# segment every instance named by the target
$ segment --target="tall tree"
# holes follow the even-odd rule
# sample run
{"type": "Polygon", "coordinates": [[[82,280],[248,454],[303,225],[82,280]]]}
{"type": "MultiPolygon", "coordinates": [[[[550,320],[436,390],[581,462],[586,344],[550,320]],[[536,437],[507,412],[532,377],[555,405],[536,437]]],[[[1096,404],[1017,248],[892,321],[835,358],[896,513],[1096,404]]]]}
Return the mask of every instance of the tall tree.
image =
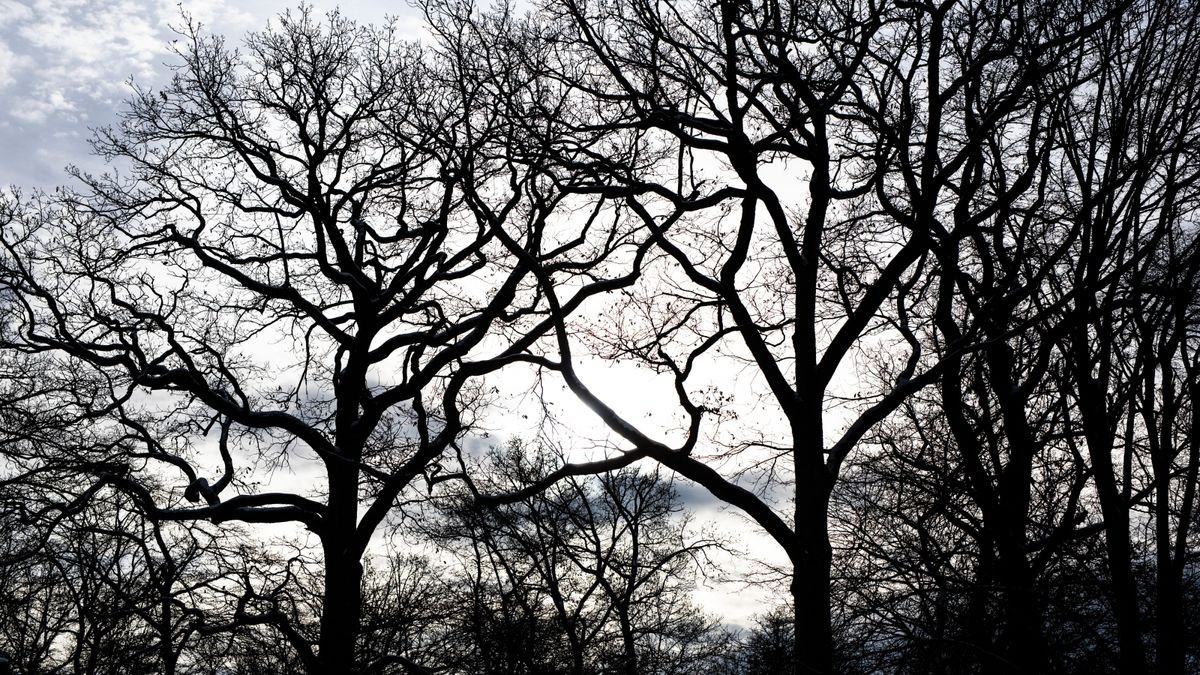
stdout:
{"type": "Polygon", "coordinates": [[[94,144],[113,169],[52,194],[0,195],[0,490],[17,496],[0,516],[40,525],[5,554],[35,622],[1,606],[0,624],[30,664],[69,644],[78,670],[177,664],[216,653],[236,672],[469,669],[510,672],[751,668],[813,674],[862,670],[1067,672],[1112,663],[1123,673],[1187,671],[1199,468],[1197,307],[1200,104],[1195,78],[1200,11],[1186,0],[1043,1],[541,0],[523,17],[507,2],[483,10],[469,0],[427,0],[428,45],[402,41],[393,22],[375,28],[301,8],[233,49],[186,20],[173,78],[162,90],[135,89],[117,127],[98,130],[94,144]],[[778,546],[777,580],[791,598],[747,640],[746,663],[695,656],[729,638],[692,614],[685,597],[695,548],[677,536],[671,487],[631,469],[641,459],[657,462],[740,512],[778,546]],[[463,569],[442,575],[396,563],[384,577],[365,577],[363,561],[399,503],[418,522],[445,491],[466,501],[449,518],[463,569]],[[549,457],[519,444],[488,466],[462,439],[493,426],[488,406],[512,387],[532,389],[547,439],[572,451],[549,457]],[[288,544],[243,542],[216,557],[220,582],[193,587],[177,565],[206,548],[161,534],[196,520],[239,521],[293,538],[288,544]],[[591,378],[596,360],[638,372],[626,387],[666,393],[649,409],[591,378]],[[604,439],[585,438],[578,418],[556,419],[555,386],[596,414],[604,439]],[[97,519],[107,503],[130,506],[131,519],[97,519]],[[454,597],[470,609],[457,618],[441,610],[454,597]],[[430,592],[425,614],[409,601],[430,592]]]}
{"type": "MultiPolygon", "coordinates": [[[[70,441],[51,446],[25,445],[38,459],[92,478],[88,491],[107,484],[131,494],[150,519],[297,523],[316,535],[324,556],[320,630],[309,668],[330,674],[354,671],[364,551],[400,496],[471,428],[488,392],[473,380],[517,359],[551,324],[538,318],[547,300],[531,273],[566,264],[578,270],[620,243],[605,242],[604,223],[548,222],[570,177],[544,177],[537,156],[558,122],[543,118],[532,133],[512,112],[549,94],[529,87],[518,68],[491,74],[474,66],[472,53],[436,53],[401,40],[395,23],[362,27],[336,13],[321,17],[306,8],[279,16],[266,31],[250,34],[238,51],[187,21],[171,83],[160,90],[136,89],[116,127],[99,130],[93,145],[115,168],[101,177],[76,173],[78,189],[6,203],[2,232],[3,346],[14,353],[39,356],[51,377],[30,382],[26,405],[73,419],[70,441]],[[312,479],[273,486],[260,474],[289,464],[312,479]],[[504,100],[486,99],[478,77],[501,83],[504,100]]],[[[17,437],[29,430],[16,424],[8,430],[17,437]]]]}
{"type": "MultiPolygon", "coordinates": [[[[1196,113],[1199,91],[1193,79],[1199,35],[1195,9],[1172,1],[1132,3],[1120,21],[1096,35],[1094,91],[1080,92],[1063,131],[1066,190],[1063,200],[1080,236],[1059,286],[1069,309],[1063,343],[1067,379],[1061,387],[1075,399],[1103,524],[1112,601],[1119,634],[1122,673],[1138,673],[1147,670],[1138,587],[1134,571],[1131,512],[1140,493],[1133,471],[1139,436],[1151,443],[1156,512],[1171,502],[1173,466],[1178,449],[1155,453],[1163,428],[1175,429],[1178,402],[1171,381],[1181,364],[1176,359],[1183,337],[1184,311],[1169,288],[1189,276],[1189,228],[1180,223],[1194,208],[1200,169],[1192,149],[1200,129],[1196,113]],[[1161,384],[1165,418],[1156,419],[1154,394],[1161,384]]],[[[1181,672],[1182,663],[1167,668],[1164,653],[1177,651],[1169,632],[1159,644],[1160,672],[1181,672]]]]}
{"type": "MultiPolygon", "coordinates": [[[[561,362],[546,365],[626,443],[622,453],[603,461],[569,465],[547,479],[616,467],[650,456],[747,514],[780,546],[790,561],[789,586],[794,600],[797,673],[836,670],[830,596],[832,554],[828,526],[829,499],[843,464],[869,430],[915,392],[932,382],[986,336],[970,321],[958,326],[937,317],[937,282],[953,297],[959,268],[957,247],[1003,220],[1015,204],[1033,202],[1038,172],[1054,141],[1052,130],[1064,91],[1074,85],[1085,39],[1121,13],[1117,4],[1063,12],[1022,0],[995,3],[581,2],[562,0],[540,4],[537,14],[556,28],[550,67],[594,104],[596,125],[646,130],[643,155],[664,158],[647,167],[603,160],[571,168],[595,176],[587,191],[619,200],[659,253],[637,268],[639,281],[600,324],[563,317],[557,329],[561,362]],[[633,360],[665,378],[677,394],[677,427],[639,424],[622,401],[602,399],[583,380],[571,350],[585,347],[606,358],[633,360]],[[741,412],[720,388],[735,371],[748,374],[756,422],[737,424],[726,413],[741,412]],[[849,389],[844,383],[864,374],[855,357],[867,354],[887,385],[875,392],[849,389]],[[761,467],[758,490],[740,472],[761,467]],[[781,485],[788,497],[776,501],[765,494],[781,485]],[[936,331],[941,349],[928,345],[936,331]]],[[[1020,569],[1023,480],[1010,487],[1012,569],[1020,569]]],[[[1037,625],[1014,619],[1013,631],[1037,625]]],[[[540,276],[548,296],[556,289],[540,276]]]]}

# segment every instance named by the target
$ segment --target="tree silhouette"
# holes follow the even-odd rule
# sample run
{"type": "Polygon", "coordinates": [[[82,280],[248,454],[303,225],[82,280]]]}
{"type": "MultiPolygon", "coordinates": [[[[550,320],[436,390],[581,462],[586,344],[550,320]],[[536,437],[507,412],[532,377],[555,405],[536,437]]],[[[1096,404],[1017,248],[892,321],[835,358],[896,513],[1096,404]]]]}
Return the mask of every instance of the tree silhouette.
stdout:
{"type": "MultiPolygon", "coordinates": [[[[470,62],[442,57],[400,40],[394,24],[363,28],[335,13],[322,18],[306,8],[283,16],[236,51],[190,22],[184,28],[172,82],[161,91],[136,90],[117,126],[99,130],[93,145],[122,171],[100,176],[77,174],[81,189],[6,204],[3,232],[4,346],[15,353],[39,357],[50,378],[28,380],[23,398],[64,419],[72,437],[55,447],[30,446],[40,460],[92,476],[91,491],[104,484],[128,492],[151,519],[299,523],[317,536],[323,553],[324,585],[314,668],[334,674],[353,671],[364,550],[402,492],[426,475],[470,428],[488,393],[475,379],[515,360],[546,330],[545,297],[533,281],[531,260],[545,270],[564,263],[576,268],[607,252],[547,221],[561,196],[530,158],[545,139],[527,134],[505,109],[480,98],[470,62]],[[245,471],[292,465],[321,475],[298,486],[259,487],[245,471]]],[[[542,95],[513,81],[508,104],[542,95]]]]}
{"type": "Polygon", "coordinates": [[[1196,576],[1200,377],[1200,87],[1200,10],[1183,0],[716,1],[544,0],[526,6],[426,0],[424,43],[405,42],[394,20],[376,28],[301,7],[233,48],[185,18],[169,85],[135,89],[115,126],[97,130],[92,145],[111,165],[103,176],[73,170],[74,188],[0,195],[0,524],[13,532],[0,573],[16,599],[0,601],[0,646],[21,669],[56,660],[75,672],[190,668],[206,660],[232,672],[674,673],[1189,672],[1197,662],[1196,576]],[[749,632],[711,622],[690,599],[698,573],[736,573],[704,555],[716,543],[689,538],[675,480],[696,484],[725,509],[717,523],[748,522],[778,550],[747,552],[778,596],[749,632]],[[490,433],[515,434],[516,411],[533,440],[483,454],[490,433]],[[602,382],[595,365],[612,363],[624,382],[602,382]]]}
{"type": "MultiPolygon", "coordinates": [[[[989,386],[1004,391],[1005,430],[1017,449],[999,487],[998,568],[1009,596],[1011,655],[1043,669],[1036,606],[1020,589],[1030,587],[1024,549],[1031,461],[1036,454],[1020,422],[1028,407],[1010,355],[995,339],[1023,329],[1025,317],[1012,314],[1023,283],[1037,287],[1067,246],[1019,239],[1010,259],[992,249],[966,261],[965,247],[986,243],[1049,199],[1069,99],[1094,83],[1080,64],[1095,50],[1091,40],[1118,20],[1124,5],[1098,5],[1070,13],[1027,2],[918,4],[834,3],[580,3],[548,2],[538,10],[558,30],[551,68],[593,102],[598,123],[646,130],[643,155],[663,158],[649,167],[600,161],[582,168],[596,176],[587,191],[621,200],[659,254],[638,266],[639,282],[600,324],[564,317],[557,329],[563,362],[548,365],[627,445],[606,461],[568,465],[529,490],[566,475],[613,468],[650,456],[750,516],[790,559],[798,672],[831,672],[835,665],[830,593],[832,554],[828,525],[830,497],[844,463],[874,427],[917,391],[941,378],[947,404],[965,400],[954,384],[978,348],[990,349],[989,386]],[[604,401],[581,379],[569,349],[577,343],[608,357],[634,360],[673,382],[681,425],[664,429],[639,423],[619,401],[604,401]],[[727,421],[731,400],[710,388],[722,364],[752,372],[755,405],[772,424],[735,426],[727,421]],[[983,272],[1000,292],[1016,294],[984,308],[960,297],[978,292],[969,279],[977,263],[1002,268],[983,272]],[[845,391],[840,379],[871,377],[879,388],[845,391]],[[763,494],[779,483],[789,498],[778,504],[763,494]],[[736,469],[761,468],[758,490],[736,469]]],[[[1025,359],[1039,371],[1054,343],[1041,341],[1025,359]]]]}

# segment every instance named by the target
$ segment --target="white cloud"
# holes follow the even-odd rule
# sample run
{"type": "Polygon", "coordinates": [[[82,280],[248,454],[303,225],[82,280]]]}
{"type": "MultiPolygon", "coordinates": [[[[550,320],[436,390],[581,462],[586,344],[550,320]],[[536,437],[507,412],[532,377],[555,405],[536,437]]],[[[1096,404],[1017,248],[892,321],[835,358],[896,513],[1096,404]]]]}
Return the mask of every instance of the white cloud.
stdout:
{"type": "Polygon", "coordinates": [[[9,114],[19,121],[29,123],[42,123],[54,116],[62,116],[66,121],[78,120],[77,116],[72,113],[78,112],[78,107],[59,89],[48,89],[43,91],[39,91],[38,95],[25,97],[20,103],[9,110],[9,114]]]}
{"type": "Polygon", "coordinates": [[[16,71],[21,68],[23,59],[12,51],[5,43],[0,42],[0,90],[2,90],[15,81],[16,77],[16,71]]]}
{"type": "MultiPolygon", "coordinates": [[[[127,83],[131,78],[146,87],[162,84],[170,73],[163,65],[176,60],[168,48],[183,20],[181,10],[202,25],[205,31],[225,35],[235,45],[247,31],[263,29],[274,14],[299,4],[299,0],[53,0],[0,0],[0,89],[5,105],[0,107],[0,184],[45,185],[62,182],[61,168],[69,163],[98,169],[85,142],[88,128],[112,123],[129,91],[127,83]]],[[[417,34],[415,10],[387,0],[311,0],[314,11],[325,12],[341,4],[344,15],[362,22],[381,22],[386,14],[402,14],[405,26],[417,34]]]]}
{"type": "Polygon", "coordinates": [[[15,23],[28,20],[33,13],[33,9],[24,3],[14,0],[0,0],[0,28],[8,24],[15,23]]]}
{"type": "Polygon", "coordinates": [[[129,76],[151,77],[166,54],[164,7],[159,3],[131,0],[97,5],[86,0],[37,0],[33,19],[21,23],[17,31],[41,73],[60,80],[64,90],[86,94],[118,86],[129,76]]]}
{"type": "MultiPolygon", "coordinates": [[[[237,3],[232,5],[224,0],[192,0],[183,4],[183,8],[186,13],[205,26],[223,33],[239,33],[259,28],[266,12],[255,12],[246,8],[247,3],[237,3]]],[[[173,18],[172,23],[177,23],[173,18]]]]}
{"type": "Polygon", "coordinates": [[[133,2],[99,3],[94,7],[78,1],[61,2],[0,0],[0,85],[5,103],[0,113],[0,183],[45,185],[62,181],[61,167],[88,158],[88,146],[75,134],[58,133],[108,121],[113,111],[111,101],[124,97],[123,82],[133,75],[153,74],[161,58],[152,43],[152,12],[142,12],[133,2]]]}

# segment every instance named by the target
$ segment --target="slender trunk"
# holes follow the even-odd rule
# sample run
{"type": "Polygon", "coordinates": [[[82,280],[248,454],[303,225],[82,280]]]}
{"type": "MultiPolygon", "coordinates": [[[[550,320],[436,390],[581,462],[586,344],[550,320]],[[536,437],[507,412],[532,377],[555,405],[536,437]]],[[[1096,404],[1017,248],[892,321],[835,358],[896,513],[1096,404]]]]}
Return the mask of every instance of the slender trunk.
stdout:
{"type": "MultiPolygon", "coordinates": [[[[1186,656],[1184,626],[1183,585],[1184,567],[1189,554],[1188,537],[1192,519],[1180,516],[1174,536],[1174,554],[1168,554],[1168,565],[1164,567],[1160,562],[1158,594],[1158,642],[1157,663],[1159,675],[1183,675],[1186,671],[1186,656]],[[1165,568],[1167,572],[1165,579],[1162,572],[1165,568]]],[[[1195,409],[1200,400],[1200,387],[1194,379],[1189,388],[1189,396],[1192,402],[1190,433],[1186,440],[1188,465],[1184,477],[1184,491],[1180,514],[1194,513],[1200,475],[1200,411],[1195,409]]],[[[1161,538],[1158,543],[1160,550],[1169,547],[1161,538]]]]}
{"type": "Polygon", "coordinates": [[[1075,337],[1074,356],[1081,415],[1088,453],[1104,523],[1106,557],[1119,649],[1119,671],[1125,675],[1138,675],[1146,671],[1146,660],[1141,636],[1140,615],[1136,582],[1132,569],[1132,548],[1130,534],[1129,507],[1116,481],[1112,456],[1114,445],[1114,431],[1110,422],[1106,395],[1088,371],[1086,332],[1075,337]]]}
{"type": "Polygon", "coordinates": [[[559,578],[555,575],[554,562],[546,562],[547,567],[542,573],[542,577],[546,584],[546,590],[556,610],[561,627],[566,637],[571,656],[571,664],[570,671],[572,675],[585,675],[585,662],[586,640],[577,614],[573,615],[568,609],[559,584],[559,578]]]}
{"type": "MultiPolygon", "coordinates": [[[[1009,308],[999,305],[987,308],[987,323],[1001,335],[983,353],[989,377],[985,386],[977,381],[973,393],[983,402],[994,396],[999,406],[999,419],[990,415],[976,424],[962,412],[963,402],[967,400],[963,386],[965,364],[961,356],[948,356],[940,387],[941,403],[971,486],[971,496],[980,509],[987,541],[981,543],[981,556],[986,555],[984,548],[995,543],[994,575],[1003,601],[1001,644],[1005,670],[1026,673],[1046,673],[1049,669],[1049,656],[1043,632],[1041,606],[1026,549],[1026,534],[1030,505],[1033,461],[1039,448],[1027,416],[1028,383],[1021,384],[1016,356],[1002,336],[1011,319],[1009,308]],[[985,453],[984,437],[991,439],[991,471],[981,461],[985,453]],[[1009,454],[1004,461],[995,449],[1000,439],[996,434],[1002,434],[1009,454]]],[[[952,309],[956,291],[950,271],[958,269],[958,243],[951,241],[941,253],[939,260],[947,272],[939,287],[937,326],[953,343],[962,337],[952,309]]],[[[1035,369],[1025,377],[1040,377],[1035,369]]]]}
{"type": "MultiPolygon", "coordinates": [[[[1178,520],[1173,549],[1168,536],[1163,536],[1163,526],[1159,524],[1157,594],[1158,604],[1156,633],[1157,641],[1157,672],[1161,675],[1183,675],[1186,671],[1186,648],[1184,628],[1183,586],[1184,568],[1189,554],[1188,539],[1190,519],[1182,516],[1178,520]]],[[[1188,441],[1188,466],[1185,476],[1183,504],[1180,513],[1185,514],[1193,513],[1197,494],[1197,481],[1200,470],[1200,414],[1192,410],[1191,437],[1188,441]]],[[[1169,510],[1161,508],[1155,516],[1167,522],[1166,527],[1169,536],[1169,510]]],[[[1200,399],[1193,393],[1193,400],[1200,399]]]]}
{"type": "MultiPolygon", "coordinates": [[[[976,541],[979,548],[979,560],[975,568],[974,585],[970,591],[968,608],[966,614],[964,630],[965,640],[974,652],[965,655],[979,663],[978,672],[984,675],[995,675],[1002,672],[995,650],[994,635],[990,614],[991,589],[994,577],[995,562],[991,542],[986,536],[981,534],[976,541]]],[[[973,670],[967,665],[964,670],[973,670]]]]}
{"type": "MultiPolygon", "coordinates": [[[[1176,441],[1179,406],[1173,362],[1175,349],[1165,349],[1160,362],[1162,370],[1161,389],[1161,414],[1157,442],[1150,443],[1155,480],[1155,505],[1156,585],[1157,605],[1155,630],[1156,636],[1156,663],[1158,675],[1183,675],[1185,668],[1183,586],[1184,563],[1187,555],[1187,533],[1195,498],[1197,472],[1195,438],[1191,439],[1187,468],[1184,473],[1182,502],[1176,531],[1172,533],[1172,475],[1180,449],[1176,441]]],[[[1196,431],[1198,418],[1193,410],[1192,433],[1196,431]]]]}
{"type": "Polygon", "coordinates": [[[1093,442],[1089,439],[1088,448],[1104,523],[1106,553],[1114,614],[1117,625],[1120,672],[1126,675],[1138,675],[1145,672],[1145,659],[1140,630],[1140,612],[1138,604],[1136,582],[1132,569],[1132,549],[1129,530],[1129,510],[1115,481],[1111,457],[1111,443],[1106,448],[1102,441],[1093,442]]]}
{"type": "Polygon", "coordinates": [[[1156,515],[1157,607],[1156,638],[1156,663],[1158,675],[1183,675],[1185,671],[1185,660],[1184,639],[1182,628],[1183,617],[1182,594],[1182,565],[1177,565],[1172,553],[1172,544],[1170,534],[1170,512],[1161,500],[1156,515]]]}
{"type": "Polygon", "coordinates": [[[627,605],[618,609],[618,617],[622,638],[624,653],[624,659],[623,670],[628,675],[637,675],[639,672],[637,660],[636,642],[634,637],[631,620],[629,614],[627,605]]]}
{"type": "Polygon", "coordinates": [[[1008,661],[1024,673],[1043,673],[1049,671],[1049,656],[1044,634],[1041,605],[1026,546],[1030,508],[1034,458],[1038,450],[1038,443],[1027,416],[1027,397],[1014,375],[1016,369],[1014,356],[1007,343],[998,343],[986,351],[990,384],[999,404],[1004,434],[1008,447],[1007,462],[999,471],[997,508],[992,512],[1001,520],[997,528],[998,578],[1005,597],[1005,650],[1008,661]]]}
{"type": "Polygon", "coordinates": [[[161,591],[160,599],[159,636],[159,653],[161,664],[161,675],[175,675],[177,668],[177,653],[173,644],[172,625],[173,620],[172,613],[172,608],[169,584],[164,582],[164,587],[161,591]]]}
{"type": "Polygon", "coordinates": [[[1137,675],[1145,672],[1145,659],[1140,630],[1140,613],[1137,596],[1137,584],[1131,568],[1131,546],[1128,528],[1128,513],[1123,509],[1119,510],[1123,514],[1110,523],[1108,513],[1116,509],[1106,509],[1102,499],[1101,510],[1105,520],[1106,542],[1106,552],[1109,559],[1109,569],[1120,653],[1120,672],[1129,675],[1137,675]]]}
{"type": "Polygon", "coordinates": [[[569,641],[572,657],[571,671],[572,675],[585,675],[585,659],[584,648],[580,640],[576,637],[574,628],[568,629],[569,641]]]}
{"type": "Polygon", "coordinates": [[[1025,554],[1023,542],[1014,541],[1011,536],[1005,536],[1006,541],[999,546],[997,577],[1004,599],[1004,655],[1011,672],[1027,673],[1031,675],[1049,672],[1049,657],[1042,626],[1041,604],[1025,554]]]}
{"type": "Polygon", "coordinates": [[[993,512],[1000,522],[995,529],[997,542],[997,577],[1004,601],[1004,629],[1003,634],[1005,658],[1016,672],[1035,674],[1049,672],[1049,656],[1044,634],[1041,604],[1026,548],[1033,452],[1023,414],[1005,416],[1006,432],[1010,444],[1008,461],[1000,475],[997,508],[993,512]]]}

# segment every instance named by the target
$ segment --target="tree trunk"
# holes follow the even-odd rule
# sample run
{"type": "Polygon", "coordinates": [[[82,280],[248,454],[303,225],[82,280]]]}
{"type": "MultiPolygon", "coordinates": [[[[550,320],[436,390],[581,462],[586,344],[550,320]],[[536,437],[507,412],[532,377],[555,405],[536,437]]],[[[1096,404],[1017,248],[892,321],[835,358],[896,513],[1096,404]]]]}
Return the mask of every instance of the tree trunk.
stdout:
{"type": "Polygon", "coordinates": [[[585,660],[584,647],[574,632],[574,627],[568,630],[572,658],[571,671],[571,675],[585,675],[585,660]]]}
{"type": "MultiPolygon", "coordinates": [[[[978,662],[980,675],[996,675],[1002,671],[1002,665],[998,661],[994,641],[994,632],[990,618],[991,595],[996,565],[991,539],[983,532],[976,539],[976,544],[979,550],[979,558],[975,568],[974,585],[970,590],[963,631],[965,641],[973,650],[965,655],[978,662]]],[[[971,672],[970,662],[958,661],[958,668],[971,672]]]]}
{"type": "Polygon", "coordinates": [[[791,589],[794,605],[794,672],[798,675],[826,675],[834,672],[834,650],[831,617],[831,573],[832,551],[829,541],[827,516],[830,490],[830,483],[820,454],[816,454],[817,461],[810,462],[803,474],[797,477],[796,508],[795,512],[797,545],[791,589]]]}
{"type": "Polygon", "coordinates": [[[1130,538],[1128,508],[1115,482],[1111,460],[1111,446],[1092,449],[1094,444],[1089,440],[1088,445],[1104,524],[1105,542],[1114,614],[1117,626],[1119,654],[1119,671],[1125,675],[1138,675],[1147,671],[1140,629],[1140,612],[1138,604],[1136,582],[1132,570],[1132,552],[1130,538]]]}
{"type": "Polygon", "coordinates": [[[795,566],[791,588],[795,609],[794,620],[795,638],[795,674],[800,675],[825,675],[833,673],[833,646],[831,620],[830,585],[830,547],[827,541],[817,545],[818,550],[809,560],[795,566]]]}
{"type": "Polygon", "coordinates": [[[999,476],[998,507],[992,513],[1001,520],[997,532],[997,576],[1004,602],[1004,654],[1014,671],[1032,675],[1049,672],[1049,656],[1043,628],[1042,610],[1026,546],[1033,463],[1032,434],[1025,419],[1023,401],[1003,401],[1005,430],[1009,443],[1009,458],[999,476]]]}
{"type": "Polygon", "coordinates": [[[325,545],[325,580],[321,621],[319,662],[321,675],[348,674],[358,672],[355,657],[355,646],[361,618],[361,589],[362,567],[357,555],[347,555],[345,548],[333,551],[331,546],[325,545]]]}
{"type": "Polygon", "coordinates": [[[1156,515],[1156,527],[1159,535],[1157,543],[1157,584],[1156,663],[1158,675],[1185,675],[1185,661],[1184,638],[1182,629],[1183,617],[1182,596],[1184,592],[1181,581],[1183,569],[1181,565],[1177,565],[1172,555],[1172,545],[1169,534],[1169,511],[1161,505],[1156,515]]]}
{"type": "Polygon", "coordinates": [[[160,590],[160,611],[158,631],[159,635],[159,654],[161,663],[162,675],[175,675],[178,667],[178,654],[175,648],[172,631],[173,615],[169,582],[163,581],[164,588],[160,590]]]}
{"type": "Polygon", "coordinates": [[[358,472],[352,465],[334,460],[327,465],[330,486],[326,524],[321,534],[324,557],[324,589],[320,629],[318,662],[321,675],[343,675],[357,672],[355,651],[361,616],[361,583],[363,572],[359,547],[355,545],[358,501],[358,472]]]}
{"type": "MultiPolygon", "coordinates": [[[[1186,657],[1184,628],[1183,583],[1184,566],[1189,552],[1188,539],[1191,519],[1183,516],[1178,519],[1173,551],[1169,540],[1169,509],[1160,506],[1156,515],[1166,523],[1158,524],[1157,541],[1159,566],[1158,581],[1157,667],[1159,675],[1183,675],[1186,671],[1186,657]]],[[[1188,463],[1184,478],[1184,494],[1180,514],[1193,514],[1197,495],[1197,482],[1200,471],[1200,413],[1193,408],[1191,415],[1190,435],[1187,441],[1188,463]]],[[[1193,383],[1189,389],[1193,407],[1200,401],[1200,387],[1193,383]]],[[[1164,505],[1165,501],[1159,496],[1157,504],[1164,505]]]]}
{"type": "Polygon", "coordinates": [[[640,672],[638,668],[636,643],[626,598],[626,604],[618,609],[618,618],[622,636],[624,665],[622,663],[622,671],[628,675],[636,675],[640,672]]]}
{"type": "Polygon", "coordinates": [[[1095,381],[1088,371],[1087,335],[1080,330],[1073,345],[1081,419],[1104,524],[1106,553],[1114,615],[1116,621],[1119,652],[1119,672],[1125,675],[1138,675],[1146,671],[1146,660],[1141,636],[1140,615],[1136,583],[1132,569],[1132,550],[1130,538],[1129,507],[1116,482],[1112,457],[1114,442],[1103,385],[1095,381]]]}
{"type": "MultiPolygon", "coordinates": [[[[1005,651],[1007,660],[1022,673],[1044,673],[1049,671],[1049,655],[1043,629],[1042,610],[1027,550],[1027,529],[1029,524],[1034,461],[1041,448],[1041,441],[1029,419],[1028,386],[1042,376],[1036,369],[1022,364],[1007,341],[998,340],[983,352],[991,379],[989,385],[998,402],[1003,435],[1007,443],[1008,457],[1002,468],[998,468],[997,507],[992,514],[1000,519],[997,544],[999,581],[1005,597],[1005,651]]],[[[999,328],[1013,325],[1011,307],[1001,304],[991,310],[990,322],[999,328]]]]}
{"type": "Polygon", "coordinates": [[[1032,454],[1025,428],[1019,422],[1023,419],[1008,415],[1005,421],[1010,423],[1006,429],[1010,444],[1008,461],[1000,475],[998,508],[991,513],[1001,521],[995,529],[997,536],[997,578],[1004,602],[1004,625],[1003,640],[1005,657],[1015,671],[1032,675],[1049,672],[1049,656],[1043,628],[1042,610],[1026,546],[1032,471],[1032,454]]]}
{"type": "Polygon", "coordinates": [[[1049,671],[1048,651],[1043,632],[1041,606],[1024,551],[1023,541],[1019,543],[1011,540],[999,546],[997,579],[1001,587],[1004,604],[1004,630],[1003,634],[1004,654],[1011,672],[1038,675],[1049,671]]]}
{"type": "MultiPolygon", "coordinates": [[[[1190,428],[1181,448],[1177,440],[1179,416],[1185,402],[1178,395],[1175,371],[1175,358],[1179,352],[1178,343],[1172,341],[1170,349],[1164,349],[1159,361],[1162,374],[1160,389],[1162,400],[1157,441],[1151,436],[1151,458],[1155,480],[1156,610],[1156,672],[1160,675],[1184,675],[1186,668],[1183,597],[1185,565],[1189,554],[1188,535],[1194,511],[1200,462],[1200,414],[1194,407],[1200,399],[1200,387],[1189,370],[1185,391],[1192,404],[1190,428]],[[1182,502],[1178,505],[1176,531],[1172,531],[1172,478],[1182,481],[1182,502]],[[1173,476],[1177,459],[1186,448],[1186,467],[1181,476],[1173,476]]],[[[1183,316],[1176,316],[1178,334],[1182,334],[1183,316]]]]}

